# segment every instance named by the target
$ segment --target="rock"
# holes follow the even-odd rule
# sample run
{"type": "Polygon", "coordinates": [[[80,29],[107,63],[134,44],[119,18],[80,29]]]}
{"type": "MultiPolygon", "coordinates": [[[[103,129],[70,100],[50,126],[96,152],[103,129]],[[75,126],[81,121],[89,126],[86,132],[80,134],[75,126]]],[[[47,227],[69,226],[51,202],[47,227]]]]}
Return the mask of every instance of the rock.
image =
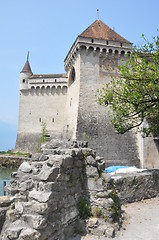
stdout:
{"type": "Polygon", "coordinates": [[[97,164],[97,167],[99,171],[101,171],[105,169],[105,162],[103,158],[98,156],[97,156],[95,160],[96,160],[97,164]]]}
{"type": "Polygon", "coordinates": [[[32,161],[39,161],[39,159],[41,155],[41,153],[37,153],[32,156],[32,161]]]}
{"type": "Polygon", "coordinates": [[[86,158],[86,162],[89,166],[90,165],[94,167],[97,167],[97,163],[95,159],[95,157],[94,159],[91,155],[86,158]]]}
{"type": "Polygon", "coordinates": [[[96,175],[98,179],[98,172],[96,167],[90,166],[88,167],[86,167],[86,172],[87,176],[94,178],[96,175]]]}
{"type": "Polygon", "coordinates": [[[87,183],[87,187],[89,190],[90,191],[95,191],[99,192],[104,190],[105,189],[102,183],[102,179],[98,178],[100,179],[97,179],[97,181],[93,178],[88,178],[87,183]]]}
{"type": "Polygon", "coordinates": [[[108,198],[112,192],[112,190],[108,190],[104,192],[99,192],[97,193],[97,197],[102,198],[108,198]]]}
{"type": "Polygon", "coordinates": [[[46,192],[33,190],[29,193],[29,196],[28,196],[30,200],[32,199],[37,201],[41,203],[45,203],[49,201],[51,197],[52,193],[53,192],[46,192]]]}
{"type": "Polygon", "coordinates": [[[8,207],[11,203],[13,201],[11,201],[9,196],[1,196],[0,199],[0,207],[8,207]]]}
{"type": "Polygon", "coordinates": [[[30,228],[25,228],[27,229],[23,229],[20,235],[20,238],[24,240],[39,240],[41,235],[40,232],[39,232],[35,230],[30,228]]]}
{"type": "Polygon", "coordinates": [[[16,201],[15,204],[15,210],[18,212],[16,213],[22,214],[23,212],[23,206],[22,202],[16,201]]]}
{"type": "Polygon", "coordinates": [[[42,215],[35,215],[31,214],[27,214],[22,217],[24,217],[24,221],[28,223],[30,227],[34,227],[32,228],[37,230],[40,229],[44,229],[47,225],[46,218],[42,215]]]}
{"type": "Polygon", "coordinates": [[[22,227],[21,226],[17,227],[19,226],[14,227],[16,226],[12,227],[11,227],[6,230],[6,236],[7,236],[9,240],[14,240],[18,238],[22,229],[22,227]]]}
{"type": "Polygon", "coordinates": [[[87,227],[90,228],[97,228],[99,225],[98,219],[96,218],[90,218],[87,223],[87,227]]]}
{"type": "Polygon", "coordinates": [[[53,155],[50,155],[48,160],[47,161],[47,166],[50,167],[54,167],[52,166],[59,167],[60,167],[61,163],[62,165],[63,156],[61,155],[55,155],[57,156],[53,155]]]}
{"type": "Polygon", "coordinates": [[[89,231],[91,234],[92,235],[98,236],[100,240],[101,235],[102,236],[103,236],[105,231],[104,226],[100,226],[97,228],[91,228],[93,229],[89,228],[89,231]]]}
{"type": "Polygon", "coordinates": [[[63,167],[66,169],[74,167],[73,166],[73,162],[74,162],[72,157],[69,155],[67,155],[63,157],[62,166],[63,167]]]}
{"type": "Polygon", "coordinates": [[[40,158],[39,156],[39,161],[46,161],[49,157],[43,154],[41,154],[40,158]]]}
{"type": "Polygon", "coordinates": [[[29,163],[25,161],[25,162],[22,163],[19,168],[18,171],[21,171],[25,173],[29,173],[33,170],[32,169],[29,163]]]}
{"type": "Polygon", "coordinates": [[[59,173],[59,168],[55,167],[49,168],[51,167],[45,166],[44,166],[41,171],[37,176],[39,180],[44,181],[54,181],[58,175],[59,173]]]}
{"type": "Polygon", "coordinates": [[[107,226],[105,229],[104,235],[109,238],[114,238],[115,234],[115,230],[113,226],[111,225],[112,226],[107,226]]]}

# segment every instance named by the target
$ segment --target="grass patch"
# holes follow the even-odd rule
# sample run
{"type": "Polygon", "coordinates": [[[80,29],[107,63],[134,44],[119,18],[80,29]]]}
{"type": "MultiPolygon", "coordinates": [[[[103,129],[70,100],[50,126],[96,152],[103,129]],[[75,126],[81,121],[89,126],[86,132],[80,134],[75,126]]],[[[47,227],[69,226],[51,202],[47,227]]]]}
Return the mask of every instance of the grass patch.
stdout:
{"type": "Polygon", "coordinates": [[[16,156],[30,157],[31,157],[31,154],[29,153],[15,152],[14,152],[10,150],[6,151],[0,151],[0,154],[3,155],[16,156]]]}

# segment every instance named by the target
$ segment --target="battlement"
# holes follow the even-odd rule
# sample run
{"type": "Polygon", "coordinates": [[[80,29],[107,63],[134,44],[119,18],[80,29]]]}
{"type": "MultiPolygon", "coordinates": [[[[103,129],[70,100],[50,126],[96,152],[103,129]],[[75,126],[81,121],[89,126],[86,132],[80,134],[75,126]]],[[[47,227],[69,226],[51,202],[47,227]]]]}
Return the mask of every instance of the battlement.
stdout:
{"type": "Polygon", "coordinates": [[[44,74],[38,75],[38,74],[36,75],[32,75],[27,79],[22,79],[22,82],[20,88],[21,90],[25,90],[25,94],[27,93],[26,91],[32,95],[44,95],[46,92],[47,96],[49,94],[55,95],[56,94],[61,94],[59,93],[66,94],[67,90],[67,75],[65,74],[44,74]]]}
{"type": "Polygon", "coordinates": [[[104,56],[118,57],[119,59],[125,57],[131,53],[132,49],[132,43],[127,42],[123,42],[99,39],[88,38],[84,38],[79,36],[74,43],[71,48],[64,61],[65,62],[64,66],[66,71],[72,66],[77,56],[81,51],[85,51],[88,56],[92,51],[94,55],[98,55],[97,54],[104,56]]]}
{"type": "Polygon", "coordinates": [[[42,86],[37,85],[35,86],[31,86],[26,90],[27,89],[21,90],[21,94],[26,96],[30,94],[30,95],[35,96],[39,96],[50,95],[54,96],[55,95],[66,95],[67,93],[67,85],[61,85],[57,84],[59,85],[46,86],[42,85],[42,86]]]}

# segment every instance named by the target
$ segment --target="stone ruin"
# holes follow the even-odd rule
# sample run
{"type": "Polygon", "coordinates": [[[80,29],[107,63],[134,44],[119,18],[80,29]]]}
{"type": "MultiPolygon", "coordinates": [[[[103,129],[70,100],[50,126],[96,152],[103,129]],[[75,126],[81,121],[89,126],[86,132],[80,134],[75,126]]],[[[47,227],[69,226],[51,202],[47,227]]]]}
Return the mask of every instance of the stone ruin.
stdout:
{"type": "Polygon", "coordinates": [[[34,155],[30,161],[26,161],[22,163],[17,172],[14,172],[9,186],[7,187],[9,196],[0,197],[0,240],[7,240],[70,240],[74,234],[80,234],[84,235],[88,233],[95,235],[108,237],[112,238],[120,227],[123,219],[121,215],[121,204],[134,202],[140,200],[157,196],[159,192],[159,169],[146,170],[141,172],[110,175],[102,172],[105,167],[105,161],[100,157],[93,150],[88,147],[86,142],[62,142],[53,140],[42,145],[41,149],[41,153],[34,155]]]}
{"type": "Polygon", "coordinates": [[[105,162],[101,157],[97,156],[95,152],[87,146],[87,142],[59,142],[52,140],[51,142],[43,144],[41,148],[41,153],[36,154],[32,157],[31,162],[23,162],[17,172],[12,173],[12,178],[9,186],[7,187],[9,196],[0,203],[2,219],[0,224],[1,232],[1,240],[59,240],[71,239],[74,234],[84,234],[89,233],[100,236],[113,237],[115,233],[115,230],[119,228],[121,214],[119,201],[115,191],[108,180],[106,180],[102,171],[105,167],[105,162]]]}

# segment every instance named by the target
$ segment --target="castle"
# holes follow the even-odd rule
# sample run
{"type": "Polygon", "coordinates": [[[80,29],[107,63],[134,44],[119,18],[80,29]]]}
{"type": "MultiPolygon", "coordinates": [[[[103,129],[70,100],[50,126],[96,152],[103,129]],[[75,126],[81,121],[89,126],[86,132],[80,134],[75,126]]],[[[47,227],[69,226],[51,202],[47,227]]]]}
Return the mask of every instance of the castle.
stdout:
{"type": "Polygon", "coordinates": [[[136,134],[132,131],[122,135],[117,134],[111,125],[108,114],[108,109],[97,104],[96,94],[96,90],[102,88],[104,84],[110,81],[111,77],[118,78],[118,65],[127,60],[127,55],[132,51],[132,43],[127,40],[106,25],[101,20],[97,20],[84,31],[76,38],[64,61],[66,74],[33,74],[30,66],[28,56],[26,62],[20,74],[20,92],[19,115],[19,121],[16,145],[16,150],[25,151],[30,151],[35,152],[35,146],[39,145],[40,139],[41,125],[44,121],[47,127],[47,131],[50,138],[66,139],[89,140],[90,147],[96,150],[100,155],[104,157],[108,165],[116,164],[137,165],[143,167],[156,167],[159,159],[158,152],[158,145],[153,138],[142,139],[140,135],[136,134]]]}

